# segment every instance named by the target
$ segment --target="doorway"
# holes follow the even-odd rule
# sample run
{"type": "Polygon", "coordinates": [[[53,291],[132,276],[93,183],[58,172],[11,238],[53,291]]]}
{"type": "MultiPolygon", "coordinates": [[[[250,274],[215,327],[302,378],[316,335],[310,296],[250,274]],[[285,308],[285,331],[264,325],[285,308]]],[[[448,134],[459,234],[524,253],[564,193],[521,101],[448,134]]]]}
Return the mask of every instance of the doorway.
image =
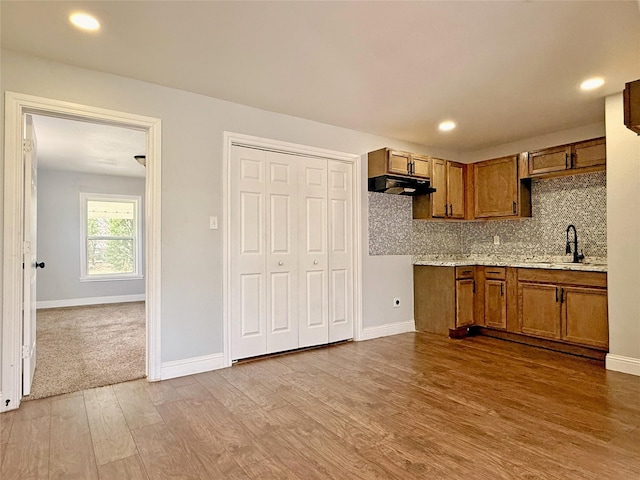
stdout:
{"type": "Polygon", "coordinates": [[[23,398],[37,399],[140,378],[145,376],[144,247],[144,211],[146,136],[144,131],[58,117],[27,114],[25,125],[31,131],[30,150],[24,159],[33,166],[31,199],[25,194],[25,239],[30,236],[32,262],[25,262],[25,277],[34,276],[36,288],[25,281],[25,298],[24,345],[30,345],[23,373],[23,398]],[[32,213],[26,207],[28,203],[36,207],[32,213]],[[35,303],[27,301],[27,297],[35,297],[35,303]]]}
{"type": "Polygon", "coordinates": [[[3,276],[2,361],[2,394],[0,412],[17,408],[22,398],[22,381],[25,370],[24,359],[34,353],[25,336],[25,325],[23,313],[24,290],[22,268],[23,259],[27,260],[24,241],[23,221],[25,192],[24,157],[25,121],[26,115],[32,114],[128,128],[144,133],[146,157],[146,179],[144,191],[145,212],[144,217],[144,241],[146,262],[143,268],[146,297],[145,309],[146,327],[146,372],[148,380],[158,380],[160,375],[160,223],[161,123],[159,119],[10,92],[6,92],[5,105],[5,178],[3,276]]]}

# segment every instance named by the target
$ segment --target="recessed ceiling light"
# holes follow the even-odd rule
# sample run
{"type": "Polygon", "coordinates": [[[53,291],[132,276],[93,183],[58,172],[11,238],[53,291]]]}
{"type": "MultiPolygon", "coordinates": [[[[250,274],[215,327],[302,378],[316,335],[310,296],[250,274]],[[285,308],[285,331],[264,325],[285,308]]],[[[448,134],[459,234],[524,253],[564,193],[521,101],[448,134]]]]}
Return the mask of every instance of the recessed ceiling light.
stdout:
{"type": "Polygon", "coordinates": [[[591,78],[584,81],[580,84],[580,88],[583,90],[591,90],[596,89],[602,86],[605,82],[603,78],[602,78],[596,77],[598,78],[591,78]]]}
{"type": "Polygon", "coordinates": [[[451,121],[444,121],[439,124],[438,128],[439,130],[444,132],[446,131],[450,131],[456,128],[456,126],[455,122],[451,121]]]}
{"type": "Polygon", "coordinates": [[[69,21],[75,26],[83,30],[91,31],[95,31],[100,28],[100,24],[98,20],[94,17],[88,14],[84,13],[74,13],[69,16],[69,21]]]}

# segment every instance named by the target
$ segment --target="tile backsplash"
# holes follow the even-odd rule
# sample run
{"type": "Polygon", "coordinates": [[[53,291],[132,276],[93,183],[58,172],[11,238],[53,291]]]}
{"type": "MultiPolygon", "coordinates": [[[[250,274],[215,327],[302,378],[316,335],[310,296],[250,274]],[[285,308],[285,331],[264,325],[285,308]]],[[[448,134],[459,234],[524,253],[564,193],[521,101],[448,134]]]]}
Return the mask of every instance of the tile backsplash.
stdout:
{"type": "Polygon", "coordinates": [[[369,192],[369,253],[375,255],[465,254],[490,255],[565,255],[566,227],[573,223],[578,230],[579,248],[589,257],[607,257],[606,214],[606,172],[591,173],[548,179],[532,180],[532,217],[515,220],[500,220],[461,222],[452,222],[412,220],[412,199],[408,197],[369,192]],[[500,237],[500,244],[495,246],[493,240],[496,235],[500,237]]]}

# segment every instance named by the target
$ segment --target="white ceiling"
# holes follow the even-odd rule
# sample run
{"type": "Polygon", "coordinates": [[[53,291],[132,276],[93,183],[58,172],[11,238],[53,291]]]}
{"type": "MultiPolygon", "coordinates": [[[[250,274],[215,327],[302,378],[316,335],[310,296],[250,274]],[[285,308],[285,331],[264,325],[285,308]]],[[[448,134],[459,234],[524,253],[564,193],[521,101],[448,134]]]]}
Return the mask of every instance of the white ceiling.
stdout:
{"type": "Polygon", "coordinates": [[[97,174],[138,177],[145,177],[145,168],[134,159],[134,155],[144,155],[146,151],[146,132],[119,127],[37,115],[33,115],[33,122],[37,144],[37,159],[39,168],[97,174]]]}
{"type": "Polygon", "coordinates": [[[312,2],[112,1],[71,2],[1,1],[2,47],[54,60],[147,81],[304,118],[440,148],[468,151],[593,123],[604,121],[604,96],[621,91],[625,82],[640,78],[640,10],[636,1],[584,1],[312,2]],[[83,10],[96,15],[104,26],[98,34],[86,34],[70,27],[66,18],[72,10],[83,10]],[[578,90],[581,80],[596,75],[605,77],[605,87],[587,94],[578,90]],[[458,128],[447,134],[437,132],[436,125],[443,119],[457,120],[458,128]]]}

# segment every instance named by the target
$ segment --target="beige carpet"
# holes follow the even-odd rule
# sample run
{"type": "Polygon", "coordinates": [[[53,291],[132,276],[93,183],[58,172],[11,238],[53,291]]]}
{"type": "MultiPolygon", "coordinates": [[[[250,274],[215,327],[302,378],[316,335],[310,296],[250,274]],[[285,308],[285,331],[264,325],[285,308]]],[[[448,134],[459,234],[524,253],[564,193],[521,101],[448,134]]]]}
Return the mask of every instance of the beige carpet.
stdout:
{"type": "Polygon", "coordinates": [[[42,398],[145,377],[145,302],[128,303],[37,310],[37,329],[36,368],[31,394],[24,399],[42,398]]]}

